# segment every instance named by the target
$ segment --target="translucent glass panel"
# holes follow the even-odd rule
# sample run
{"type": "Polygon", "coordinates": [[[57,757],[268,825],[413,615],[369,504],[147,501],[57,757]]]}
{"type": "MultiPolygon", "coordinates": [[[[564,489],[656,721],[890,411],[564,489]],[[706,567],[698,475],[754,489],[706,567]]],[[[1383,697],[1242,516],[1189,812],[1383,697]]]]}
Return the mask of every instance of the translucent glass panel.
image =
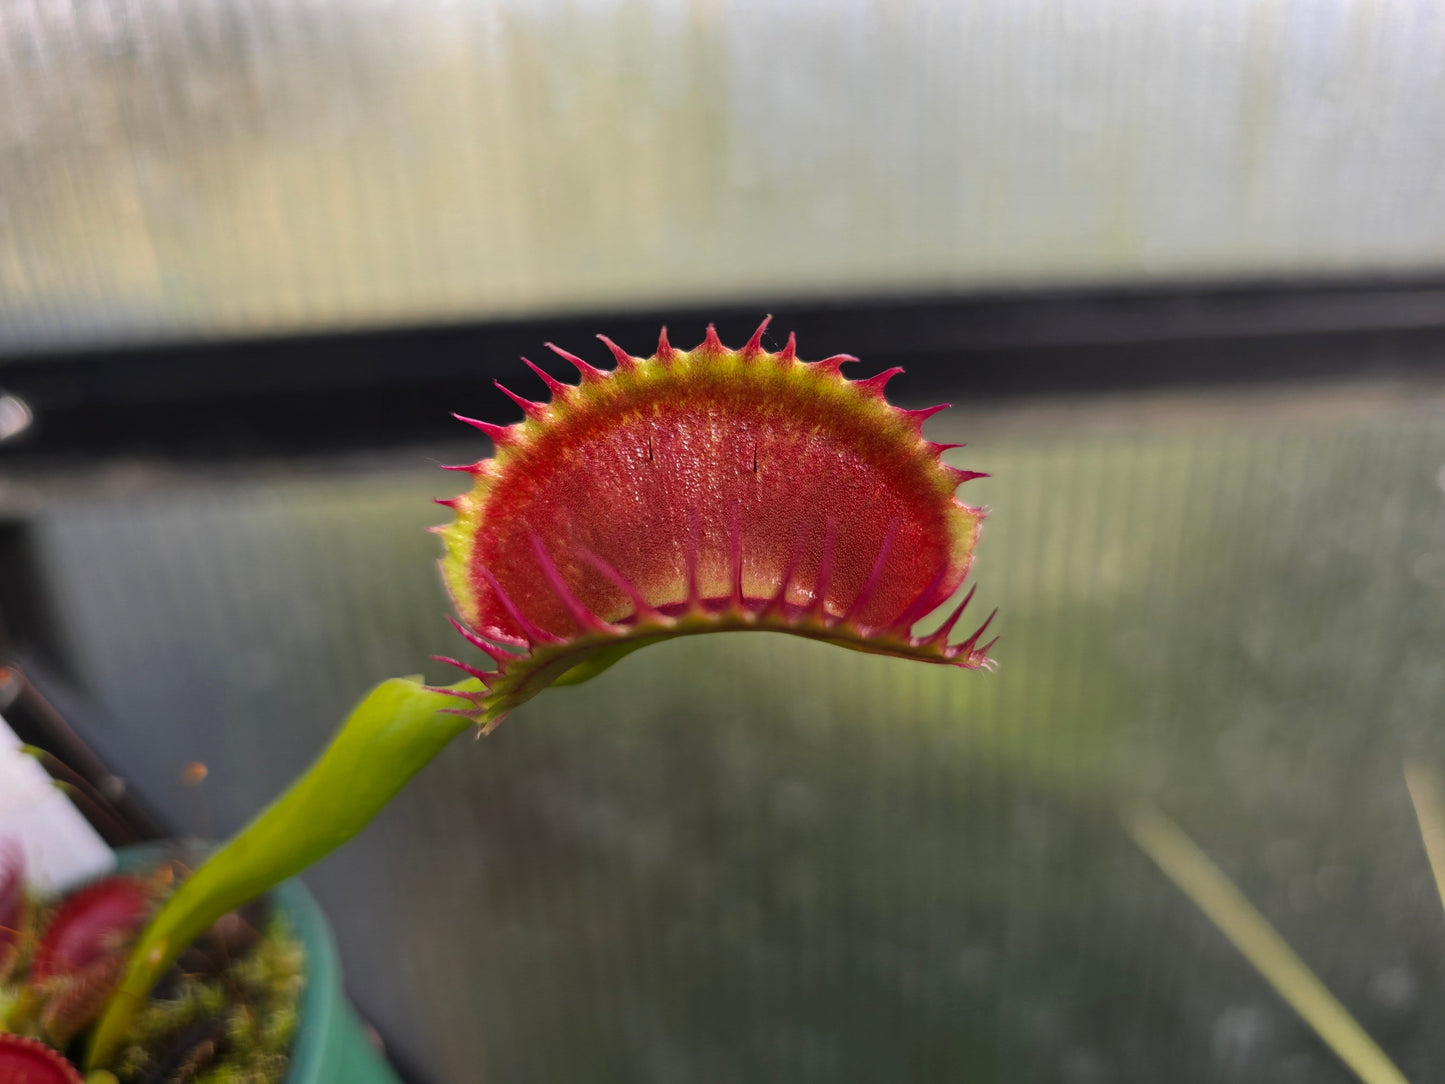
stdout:
{"type": "MultiPolygon", "coordinates": [[[[1160,804],[1224,867],[1416,1082],[1445,1061],[1445,925],[1401,772],[1406,758],[1445,768],[1445,388],[1352,388],[1238,396],[1091,400],[1023,410],[954,411],[928,423],[937,439],[969,440],[955,461],[994,473],[963,492],[994,507],[975,570],[982,607],[1000,606],[999,673],[988,675],[896,662],[782,637],[733,633],[648,648],[588,685],[552,692],[520,710],[488,738],[450,747],[363,836],[308,875],[335,921],[359,1002],[436,1081],[818,1081],[1347,1081],[1350,1075],[1120,831],[1115,804],[1142,795],[1160,804]]],[[[382,473],[197,478],[117,495],[98,490],[51,503],[39,539],[78,673],[114,723],[100,738],[176,821],[203,834],[230,830],[291,777],[369,682],[426,668],[430,652],[459,650],[434,573],[433,497],[454,491],[421,451],[382,473]],[[200,794],[179,785],[180,766],[197,758],[211,768],[200,794]]]]}
{"type": "Polygon", "coordinates": [[[1428,0],[1113,0],[691,2],[680,0],[502,0],[425,4],[370,0],[10,0],[0,12],[0,353],[81,342],[463,318],[535,311],[1057,282],[1419,269],[1445,264],[1444,12],[1428,0]]]}

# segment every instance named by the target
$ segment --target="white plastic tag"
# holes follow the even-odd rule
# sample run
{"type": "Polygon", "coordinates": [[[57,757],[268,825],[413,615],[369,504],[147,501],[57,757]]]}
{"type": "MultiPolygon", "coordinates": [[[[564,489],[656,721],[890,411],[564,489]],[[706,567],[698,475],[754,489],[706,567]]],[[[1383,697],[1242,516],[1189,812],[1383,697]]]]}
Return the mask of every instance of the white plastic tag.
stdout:
{"type": "Polygon", "coordinates": [[[114,870],[116,856],[35,759],[21,750],[21,741],[0,716],[0,841],[8,837],[18,842],[24,854],[26,878],[35,890],[44,893],[60,893],[114,870]]]}

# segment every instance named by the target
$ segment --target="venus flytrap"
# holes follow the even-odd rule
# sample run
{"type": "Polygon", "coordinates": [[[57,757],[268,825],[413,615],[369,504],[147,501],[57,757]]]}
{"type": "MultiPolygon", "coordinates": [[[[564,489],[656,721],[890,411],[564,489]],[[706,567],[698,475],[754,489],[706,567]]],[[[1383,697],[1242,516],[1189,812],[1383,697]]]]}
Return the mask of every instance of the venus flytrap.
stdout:
{"type": "Polygon", "coordinates": [[[763,349],[767,320],[739,351],[725,348],[711,327],[697,349],[676,351],[663,333],[653,356],[637,359],[603,337],[617,364],[607,372],[553,346],[580,374],[579,384],[565,384],[527,361],[552,394],[544,404],[504,391],[523,409],[523,421],[507,427],[462,418],[493,439],[494,456],[452,469],[472,478],[469,492],[442,502],[456,513],[453,523],[436,529],[446,545],[441,567],[463,637],[492,661],[490,669],[446,658],[470,677],[441,689],[412,678],[387,680],[363,699],[310,770],[178,888],[143,934],[89,1046],[88,1065],[106,1065],[159,975],[215,918],[302,870],[353,836],[452,738],[475,725],[485,731],[549,685],[583,682],[640,647],[671,638],[717,631],[761,630],[794,634],[856,650],[972,669],[991,666],[983,626],[959,643],[949,641],[972,592],[927,636],[913,636],[913,626],[948,602],[966,579],[984,512],[953,497],[959,484],[981,475],[943,464],[944,446],[922,437],[923,422],[943,406],[908,412],[886,402],[884,387],[896,369],[856,382],[842,376],[845,354],[810,363],[798,360],[793,337],[775,354],[763,349]]]}

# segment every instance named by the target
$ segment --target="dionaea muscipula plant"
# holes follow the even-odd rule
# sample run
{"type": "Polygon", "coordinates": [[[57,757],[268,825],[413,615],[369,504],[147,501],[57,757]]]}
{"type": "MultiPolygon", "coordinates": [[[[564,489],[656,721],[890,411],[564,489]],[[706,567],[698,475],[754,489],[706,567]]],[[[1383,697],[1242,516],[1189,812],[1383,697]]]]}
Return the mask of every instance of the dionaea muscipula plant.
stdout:
{"type": "Polygon", "coordinates": [[[491,661],[488,668],[449,658],[471,677],[442,689],[404,678],[384,682],[362,701],[315,764],[287,792],[198,869],[164,906],[132,952],[125,977],[92,1038],[90,1064],[104,1064],[161,971],[217,917],[315,861],[355,834],[450,738],[474,725],[488,731],[506,714],[550,685],[584,681],[639,647],[675,637],[716,631],[761,630],[799,635],[862,651],[969,668],[989,666],[983,626],[960,642],[949,642],[968,595],[927,635],[913,635],[913,627],[948,602],[966,578],[984,512],[954,498],[958,484],[980,475],[943,464],[944,446],[923,437],[923,423],[943,406],[908,412],[887,402],[883,388],[899,369],[854,382],[841,374],[848,355],[803,363],[791,335],[780,352],[763,349],[766,321],[739,351],[725,348],[713,330],[691,352],[671,348],[664,332],[652,357],[635,358],[603,337],[617,364],[607,372],[553,346],[580,374],[579,384],[564,384],[528,361],[552,395],[536,403],[504,389],[523,411],[523,420],[507,427],[463,418],[493,439],[494,455],[453,469],[471,477],[471,489],[446,501],[456,519],[437,529],[446,544],[441,573],[457,608],[456,629],[491,661]]]}

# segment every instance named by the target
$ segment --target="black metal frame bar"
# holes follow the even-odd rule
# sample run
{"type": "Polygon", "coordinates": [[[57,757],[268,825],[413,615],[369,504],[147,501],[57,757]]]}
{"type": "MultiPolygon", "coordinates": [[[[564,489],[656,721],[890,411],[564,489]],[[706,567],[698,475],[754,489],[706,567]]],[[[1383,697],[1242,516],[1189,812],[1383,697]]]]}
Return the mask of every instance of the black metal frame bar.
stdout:
{"type": "Polygon", "coordinates": [[[591,338],[601,330],[635,353],[650,353],[660,324],[669,326],[676,346],[690,347],[714,320],[725,342],[742,343],[765,311],[775,312],[773,343],[796,330],[804,358],[847,352],[861,357],[867,371],[901,363],[909,373],[890,389],[906,401],[946,392],[984,398],[1376,376],[1436,376],[1445,371],[1445,275],[1410,279],[1273,283],[851,299],[539,317],[500,321],[83,351],[0,359],[0,386],[27,401],[36,419],[26,436],[0,446],[0,463],[35,465],[84,457],[154,456],[172,460],[272,458],[451,440],[450,410],[508,419],[517,413],[490,384],[499,375],[516,380],[521,353],[547,365],[547,339],[602,362],[608,355],[591,338]]]}

